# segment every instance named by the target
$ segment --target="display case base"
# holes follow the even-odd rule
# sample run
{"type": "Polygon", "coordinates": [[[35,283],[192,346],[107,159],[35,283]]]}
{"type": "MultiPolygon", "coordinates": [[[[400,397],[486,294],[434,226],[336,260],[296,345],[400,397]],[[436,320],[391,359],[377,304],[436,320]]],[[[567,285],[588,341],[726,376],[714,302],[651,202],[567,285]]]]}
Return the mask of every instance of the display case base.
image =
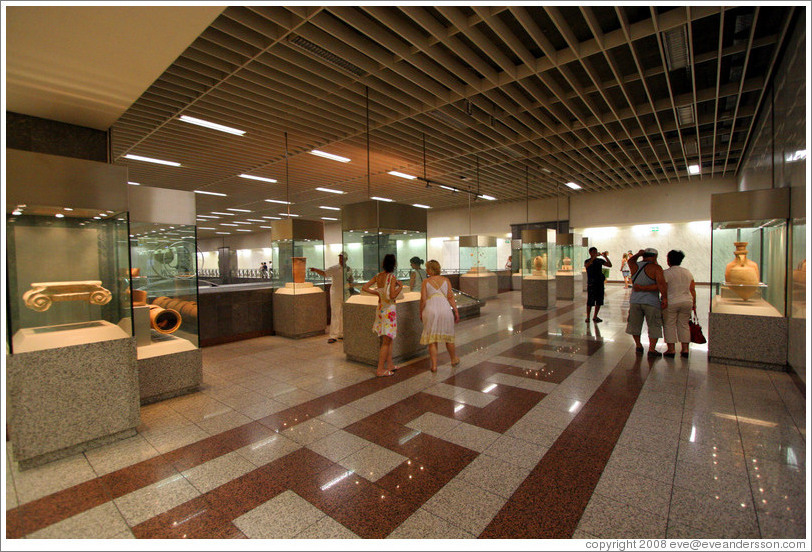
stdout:
{"type": "Polygon", "coordinates": [[[557,272],[556,277],[556,298],[562,300],[576,300],[576,290],[580,290],[582,277],[580,275],[571,273],[567,276],[557,272]]]}
{"type": "Polygon", "coordinates": [[[539,278],[530,276],[523,279],[521,292],[522,294],[522,304],[523,308],[538,309],[547,309],[556,307],[556,295],[557,283],[556,279],[539,278]]]}
{"type": "Polygon", "coordinates": [[[787,348],[788,336],[787,318],[782,317],[716,312],[716,297],[709,317],[708,332],[708,360],[713,362],[743,366],[779,370],[787,370],[788,352],[787,348]]]}
{"type": "MultiPolygon", "coordinates": [[[[380,338],[372,331],[377,309],[377,300],[374,296],[365,297],[360,295],[351,297],[343,306],[344,326],[344,338],[343,343],[345,356],[350,360],[377,367],[380,347],[380,338]]],[[[423,328],[419,313],[419,293],[409,292],[402,301],[397,302],[397,317],[398,333],[393,342],[392,360],[396,363],[426,354],[426,346],[419,343],[423,328]]]]}
{"type": "MultiPolygon", "coordinates": [[[[142,405],[152,403],[192,392],[198,389],[202,382],[202,352],[187,341],[176,338],[176,340],[187,343],[190,349],[172,353],[153,356],[138,359],[140,401],[142,405]]],[[[141,352],[139,347],[139,358],[141,352]]]]}
{"type": "Polygon", "coordinates": [[[274,294],[273,305],[273,313],[274,331],[277,335],[295,339],[317,335],[324,333],[327,325],[327,318],[325,294],[322,289],[315,287],[309,287],[306,293],[298,292],[294,294],[287,289],[280,289],[274,294]]]}
{"type": "Polygon", "coordinates": [[[132,434],[140,422],[138,379],[135,337],[88,343],[17,354],[7,355],[7,424],[15,459],[25,468],[60,458],[132,434]]]}
{"type": "Polygon", "coordinates": [[[522,281],[523,279],[521,274],[517,273],[511,275],[511,284],[512,290],[517,291],[522,289],[522,281]]]}
{"type": "Polygon", "coordinates": [[[495,298],[498,293],[498,282],[497,275],[492,272],[463,273],[460,277],[460,291],[481,300],[485,300],[495,298]]]}

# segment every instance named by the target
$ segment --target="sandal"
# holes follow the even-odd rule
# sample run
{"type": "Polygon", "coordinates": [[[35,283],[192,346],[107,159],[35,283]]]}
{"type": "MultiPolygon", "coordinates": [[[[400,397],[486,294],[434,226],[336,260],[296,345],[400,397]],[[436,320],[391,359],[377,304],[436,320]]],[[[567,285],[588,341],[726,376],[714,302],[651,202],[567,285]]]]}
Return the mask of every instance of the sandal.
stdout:
{"type": "Polygon", "coordinates": [[[663,353],[660,352],[656,350],[649,350],[647,354],[648,354],[649,357],[658,357],[663,356],[663,353]]]}
{"type": "Polygon", "coordinates": [[[635,351],[638,353],[642,353],[644,352],[644,348],[642,346],[640,347],[635,347],[635,351]]]}
{"type": "Polygon", "coordinates": [[[687,358],[689,357],[689,353],[687,352],[681,352],[680,354],[682,358],[687,358]]]}
{"type": "Polygon", "coordinates": [[[598,323],[602,322],[602,319],[598,317],[595,317],[593,318],[594,322],[598,323]]]}
{"type": "Polygon", "coordinates": [[[333,338],[331,338],[326,341],[331,344],[336,342],[337,340],[333,338]]]}
{"type": "Polygon", "coordinates": [[[673,358],[677,355],[676,354],[675,352],[664,352],[663,355],[664,357],[673,358]]]}
{"type": "Polygon", "coordinates": [[[456,367],[460,365],[461,361],[462,360],[458,359],[457,360],[456,362],[452,362],[451,365],[452,367],[456,367]]]}
{"type": "Polygon", "coordinates": [[[394,376],[395,374],[396,373],[392,371],[388,371],[383,374],[376,374],[377,377],[383,377],[394,376]]]}

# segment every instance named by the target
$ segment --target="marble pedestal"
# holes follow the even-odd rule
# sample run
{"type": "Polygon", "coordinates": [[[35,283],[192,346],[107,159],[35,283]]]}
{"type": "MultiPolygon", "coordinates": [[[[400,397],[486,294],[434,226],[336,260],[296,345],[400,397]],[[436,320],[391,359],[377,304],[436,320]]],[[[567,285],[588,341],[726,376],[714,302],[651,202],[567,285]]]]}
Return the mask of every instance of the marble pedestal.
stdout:
{"type": "Polygon", "coordinates": [[[276,334],[285,337],[298,339],[324,333],[327,323],[326,301],[323,289],[311,286],[303,289],[283,288],[279,289],[274,293],[273,304],[273,327],[276,334]]]}
{"type": "MultiPolygon", "coordinates": [[[[372,330],[377,310],[377,298],[373,296],[356,295],[351,297],[343,306],[344,352],[348,359],[377,367],[379,357],[380,339],[372,330]]],[[[419,313],[419,305],[420,293],[410,292],[396,302],[398,333],[393,342],[392,360],[397,363],[426,353],[426,346],[420,344],[420,338],[423,328],[419,313]]]]}
{"type": "Polygon", "coordinates": [[[513,274],[512,274],[511,278],[512,290],[516,291],[517,290],[521,290],[522,288],[522,281],[523,279],[521,274],[517,273],[513,274]]]}
{"type": "Polygon", "coordinates": [[[557,284],[556,279],[552,279],[530,276],[523,278],[521,293],[523,307],[533,309],[547,309],[556,307],[556,292],[557,284]]]}
{"type": "Polygon", "coordinates": [[[716,296],[713,301],[709,318],[708,337],[708,360],[712,362],[778,370],[786,370],[788,359],[788,328],[787,319],[765,301],[760,305],[753,301],[731,306],[720,302],[720,298],[716,296]],[[748,310],[759,314],[745,314],[748,310]]]}
{"type": "Polygon", "coordinates": [[[557,299],[566,300],[576,300],[576,290],[579,290],[581,285],[581,275],[572,273],[568,274],[559,273],[556,274],[556,287],[557,299]]]}
{"type": "Polygon", "coordinates": [[[140,424],[139,391],[135,337],[122,338],[7,355],[7,417],[8,431],[13,447],[15,460],[19,461],[21,469],[27,469],[135,434],[135,428],[140,424]]]}
{"type": "Polygon", "coordinates": [[[196,391],[202,383],[202,350],[195,348],[183,351],[144,358],[140,358],[140,350],[138,362],[140,401],[142,405],[159,401],[196,391]]]}
{"type": "Polygon", "coordinates": [[[481,300],[485,300],[495,298],[498,293],[498,283],[496,274],[491,272],[475,272],[460,275],[460,291],[481,300]]]}

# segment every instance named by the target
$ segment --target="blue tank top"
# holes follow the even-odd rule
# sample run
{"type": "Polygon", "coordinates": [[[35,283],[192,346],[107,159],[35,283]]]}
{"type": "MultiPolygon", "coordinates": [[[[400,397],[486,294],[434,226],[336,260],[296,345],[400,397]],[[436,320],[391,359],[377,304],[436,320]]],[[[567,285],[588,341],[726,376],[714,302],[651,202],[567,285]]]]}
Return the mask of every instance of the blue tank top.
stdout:
{"type": "MultiPolygon", "coordinates": [[[[630,303],[652,305],[650,306],[660,307],[659,290],[655,291],[632,291],[630,298],[630,303]]],[[[645,266],[651,262],[640,262],[638,265],[638,270],[632,278],[633,284],[638,284],[642,286],[649,286],[657,282],[645,273],[645,266]]]]}

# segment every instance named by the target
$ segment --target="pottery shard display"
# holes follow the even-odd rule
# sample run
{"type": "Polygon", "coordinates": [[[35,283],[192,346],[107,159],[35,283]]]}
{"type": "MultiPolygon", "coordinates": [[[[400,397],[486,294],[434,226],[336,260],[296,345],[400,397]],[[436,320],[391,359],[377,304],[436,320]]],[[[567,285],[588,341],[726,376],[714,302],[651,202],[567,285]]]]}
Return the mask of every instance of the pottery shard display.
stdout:
{"type": "Polygon", "coordinates": [[[561,269],[562,271],[571,272],[573,269],[572,264],[572,260],[568,257],[564,257],[562,261],[562,265],[561,269]]]}
{"type": "Polygon", "coordinates": [[[161,333],[168,334],[172,333],[180,327],[182,320],[180,313],[173,309],[166,309],[154,304],[149,305],[150,313],[150,321],[152,328],[161,333]]]}
{"type": "Polygon", "coordinates": [[[31,289],[25,292],[22,297],[26,306],[34,311],[41,312],[47,311],[53,302],[78,301],[85,301],[94,305],[104,305],[110,302],[112,295],[110,291],[101,286],[101,281],[75,281],[71,282],[44,282],[31,284],[31,289]]]}
{"type": "Polygon", "coordinates": [[[292,264],[293,279],[294,283],[305,283],[306,265],[306,257],[292,257],[292,264]]]}
{"type": "Polygon", "coordinates": [[[729,289],[735,293],[745,301],[754,295],[758,288],[760,278],[758,265],[753,261],[748,259],[746,247],[749,242],[734,242],[736,249],[734,252],[735,260],[727,264],[725,271],[725,283],[729,285],[729,289]]]}

